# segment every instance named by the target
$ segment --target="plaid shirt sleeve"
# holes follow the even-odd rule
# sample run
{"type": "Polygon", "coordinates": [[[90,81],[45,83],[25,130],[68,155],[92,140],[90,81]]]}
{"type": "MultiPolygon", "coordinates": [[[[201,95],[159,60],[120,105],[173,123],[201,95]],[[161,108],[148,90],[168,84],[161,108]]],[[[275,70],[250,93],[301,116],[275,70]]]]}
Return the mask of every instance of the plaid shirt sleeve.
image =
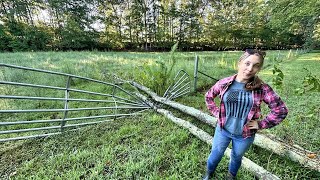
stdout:
{"type": "Polygon", "coordinates": [[[220,88],[221,90],[219,83],[220,85],[220,81],[218,81],[215,85],[211,87],[207,93],[205,95],[205,99],[206,105],[211,114],[215,117],[218,118],[219,112],[219,107],[215,104],[214,99],[216,97],[220,94],[220,88]]]}
{"type": "Polygon", "coordinates": [[[264,129],[273,127],[280,123],[283,119],[284,120],[288,113],[288,109],[285,104],[281,99],[273,90],[269,85],[265,84],[262,86],[263,92],[263,101],[267,104],[270,109],[270,113],[263,119],[264,120],[258,121],[259,129],[264,129]]]}

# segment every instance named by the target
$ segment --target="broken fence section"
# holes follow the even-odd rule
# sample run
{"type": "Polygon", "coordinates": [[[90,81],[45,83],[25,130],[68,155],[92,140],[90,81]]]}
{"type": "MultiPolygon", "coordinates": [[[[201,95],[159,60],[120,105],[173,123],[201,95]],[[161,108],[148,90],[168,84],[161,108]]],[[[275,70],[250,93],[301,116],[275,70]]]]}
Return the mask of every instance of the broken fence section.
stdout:
{"type": "Polygon", "coordinates": [[[138,114],[150,108],[147,104],[135,95],[130,92],[130,87],[124,88],[114,84],[93,79],[64,73],[38,69],[5,64],[0,64],[0,116],[1,120],[0,125],[0,142],[25,139],[37,137],[43,137],[62,133],[62,132],[88,125],[100,123],[138,114]]]}

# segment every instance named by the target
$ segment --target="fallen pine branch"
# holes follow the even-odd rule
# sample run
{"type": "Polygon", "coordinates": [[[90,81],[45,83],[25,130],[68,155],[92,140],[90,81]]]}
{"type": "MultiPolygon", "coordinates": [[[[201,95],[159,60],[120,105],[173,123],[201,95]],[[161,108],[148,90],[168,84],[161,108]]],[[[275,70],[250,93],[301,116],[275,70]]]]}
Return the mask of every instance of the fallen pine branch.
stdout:
{"type": "MultiPolygon", "coordinates": [[[[260,147],[271,151],[279,155],[290,158],[292,161],[297,162],[306,167],[320,172],[320,163],[319,158],[315,157],[316,158],[310,158],[307,156],[313,152],[303,149],[296,145],[289,145],[276,139],[272,139],[265,135],[258,133],[256,133],[255,137],[254,144],[260,147]]],[[[167,100],[164,98],[159,96],[148,88],[137,83],[133,81],[129,81],[130,84],[143,91],[153,98],[157,102],[159,102],[174,108],[194,117],[203,122],[215,127],[217,120],[213,117],[199,110],[173,101],[167,100]]]]}

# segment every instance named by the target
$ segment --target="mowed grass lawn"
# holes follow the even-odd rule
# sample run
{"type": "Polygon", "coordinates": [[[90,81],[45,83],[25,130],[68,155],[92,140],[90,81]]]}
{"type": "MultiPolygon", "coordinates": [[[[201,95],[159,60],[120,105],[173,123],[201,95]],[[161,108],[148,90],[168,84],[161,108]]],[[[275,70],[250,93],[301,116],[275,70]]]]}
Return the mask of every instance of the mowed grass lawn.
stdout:
{"type": "MultiPolygon", "coordinates": [[[[0,144],[1,163],[0,174],[0,179],[144,179],[200,179],[205,172],[207,159],[211,146],[203,142],[161,115],[149,110],[142,115],[86,127],[78,131],[73,131],[51,137],[4,143],[0,144]]],[[[170,80],[179,69],[184,69],[193,77],[194,60],[195,54],[199,55],[199,69],[204,72],[218,79],[235,73],[236,61],[242,52],[177,52],[173,54],[167,53],[103,52],[26,52],[22,53],[0,53],[0,63],[4,63],[68,73],[92,78],[109,82],[113,81],[112,74],[128,79],[137,81],[149,87],[159,88],[153,81],[158,80],[162,70],[161,63],[169,67],[174,64],[170,80]]],[[[296,55],[294,51],[268,51],[264,70],[259,74],[265,81],[271,84],[273,76],[272,69],[276,59],[281,60],[280,67],[284,74],[284,83],[281,89],[275,89],[281,96],[287,104],[290,112],[286,120],[280,125],[272,129],[263,131],[263,133],[272,133],[288,143],[294,143],[314,152],[319,152],[320,143],[318,138],[320,134],[319,117],[319,92],[307,92],[301,95],[294,92],[298,88],[303,88],[302,82],[307,73],[306,68],[315,76],[319,78],[320,53],[318,52],[296,55]]],[[[255,146],[252,146],[246,156],[261,166],[283,179],[316,179],[320,177],[320,173],[303,167],[287,159],[255,146]]],[[[209,78],[199,75],[198,92],[187,95],[176,100],[181,103],[207,112],[204,102],[204,92],[215,82],[209,78]]],[[[191,122],[213,135],[214,129],[196,120],[181,113],[174,111],[175,115],[191,122]]],[[[222,179],[227,171],[228,159],[224,157],[217,170],[218,179],[222,179]]],[[[254,175],[242,167],[238,175],[238,179],[254,179],[254,175]]],[[[0,68],[0,76],[1,80],[5,79],[9,70],[0,68]]],[[[28,79],[22,74],[14,74],[15,78],[22,81],[28,79]]],[[[1,110],[8,108],[3,101],[0,101],[1,110]]],[[[1,114],[1,119],[6,119],[9,115],[1,114]]],[[[2,95],[5,90],[0,88],[2,95]]],[[[167,87],[162,87],[162,93],[167,87]]]]}

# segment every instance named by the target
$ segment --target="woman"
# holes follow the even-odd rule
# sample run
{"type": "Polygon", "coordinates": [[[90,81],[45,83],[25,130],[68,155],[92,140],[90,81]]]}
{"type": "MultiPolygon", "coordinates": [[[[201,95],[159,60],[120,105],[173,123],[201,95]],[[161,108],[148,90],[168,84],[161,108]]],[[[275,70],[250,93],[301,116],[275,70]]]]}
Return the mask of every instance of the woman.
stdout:
{"type": "Polygon", "coordinates": [[[207,107],[213,116],[218,119],[218,124],[215,130],[211,152],[208,158],[207,165],[207,172],[204,179],[210,179],[230,142],[232,140],[232,149],[228,172],[227,179],[235,179],[237,172],[241,165],[241,161],[244,154],[248,149],[254,140],[255,134],[258,130],[270,128],[280,123],[286,117],[288,110],[285,104],[269,85],[265,83],[256,75],[261,69],[264,62],[265,52],[254,49],[247,49],[238,61],[238,73],[232,76],[220,80],[205,94],[205,99],[207,107]],[[265,118],[258,120],[262,118],[260,105],[263,100],[270,108],[270,112],[265,118]],[[218,95],[221,100],[219,107],[215,104],[214,100],[218,95]]]}

